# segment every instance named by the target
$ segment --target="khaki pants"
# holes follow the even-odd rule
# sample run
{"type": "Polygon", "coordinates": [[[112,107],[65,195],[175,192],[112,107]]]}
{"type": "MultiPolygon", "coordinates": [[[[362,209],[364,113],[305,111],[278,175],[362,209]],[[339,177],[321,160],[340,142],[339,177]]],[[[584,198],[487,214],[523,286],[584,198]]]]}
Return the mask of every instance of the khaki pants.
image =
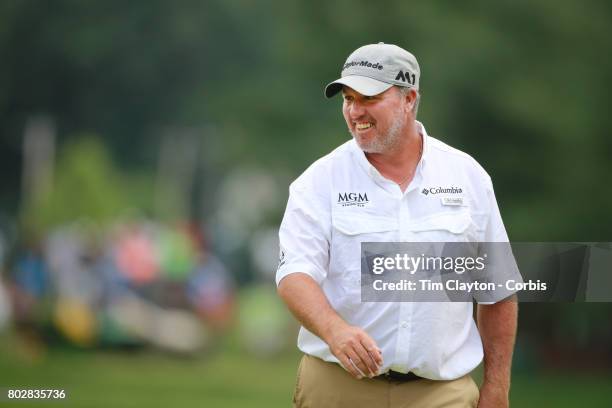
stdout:
{"type": "Polygon", "coordinates": [[[293,400],[295,408],[357,408],[361,407],[410,408],[459,408],[476,407],[479,396],[479,390],[475,383],[469,375],[450,381],[436,381],[424,379],[402,382],[378,378],[357,380],[337,364],[326,362],[305,354],[299,365],[296,386],[293,400]]]}

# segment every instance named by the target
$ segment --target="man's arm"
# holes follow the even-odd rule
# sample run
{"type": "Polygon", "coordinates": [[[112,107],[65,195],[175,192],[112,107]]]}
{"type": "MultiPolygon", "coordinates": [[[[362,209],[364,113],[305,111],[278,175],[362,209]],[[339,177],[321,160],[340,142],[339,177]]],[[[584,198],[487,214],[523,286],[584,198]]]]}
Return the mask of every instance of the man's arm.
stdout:
{"type": "Polygon", "coordinates": [[[477,312],[478,327],[482,340],[484,351],[484,377],[480,393],[479,408],[503,408],[509,406],[509,392],[510,386],[511,364],[517,328],[518,304],[515,297],[513,300],[505,300],[492,305],[478,305],[477,312]]]}
{"type": "Polygon", "coordinates": [[[293,314],[304,327],[319,337],[329,345],[331,351],[351,374],[358,379],[362,378],[362,374],[373,376],[378,374],[378,370],[382,363],[382,355],[380,350],[373,339],[363,329],[347,324],[331,306],[317,282],[305,273],[292,273],[281,280],[278,287],[278,293],[293,314]]]}

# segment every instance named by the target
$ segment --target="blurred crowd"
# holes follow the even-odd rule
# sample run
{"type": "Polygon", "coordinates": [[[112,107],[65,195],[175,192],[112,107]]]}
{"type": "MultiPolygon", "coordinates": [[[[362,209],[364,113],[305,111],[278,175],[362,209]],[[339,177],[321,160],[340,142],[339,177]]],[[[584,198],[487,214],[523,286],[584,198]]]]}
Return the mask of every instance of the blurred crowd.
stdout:
{"type": "Polygon", "coordinates": [[[10,318],[18,331],[25,339],[46,343],[59,339],[81,347],[153,346],[170,352],[192,353],[210,346],[231,324],[236,306],[235,282],[222,261],[209,250],[203,233],[197,226],[188,224],[167,225],[150,220],[123,220],[106,227],[80,222],[60,226],[41,236],[30,234],[22,238],[16,248],[8,251],[3,244],[6,271],[0,292],[0,321],[7,325],[10,318]]]}

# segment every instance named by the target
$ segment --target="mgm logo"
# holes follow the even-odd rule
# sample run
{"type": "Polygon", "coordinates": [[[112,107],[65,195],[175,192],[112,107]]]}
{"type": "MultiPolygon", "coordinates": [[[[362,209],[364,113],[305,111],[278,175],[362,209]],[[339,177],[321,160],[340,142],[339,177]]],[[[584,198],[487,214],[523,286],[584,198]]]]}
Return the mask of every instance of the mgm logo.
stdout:
{"type": "Polygon", "coordinates": [[[352,192],[348,193],[346,192],[344,193],[338,193],[338,199],[337,204],[338,204],[344,207],[353,206],[364,207],[369,201],[368,196],[367,198],[367,193],[356,193],[352,192]]]}

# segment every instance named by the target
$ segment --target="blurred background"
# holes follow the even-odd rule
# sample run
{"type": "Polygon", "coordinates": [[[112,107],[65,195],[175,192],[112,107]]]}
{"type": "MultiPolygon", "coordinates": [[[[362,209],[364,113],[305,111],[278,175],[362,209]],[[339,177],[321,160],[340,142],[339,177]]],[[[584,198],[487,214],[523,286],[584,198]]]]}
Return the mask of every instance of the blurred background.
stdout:
{"type": "MultiPolygon", "coordinates": [[[[275,295],[274,276],[278,255],[277,229],[287,200],[289,183],[312,162],[349,138],[340,113],[341,100],[324,100],[323,85],[336,78],[345,59],[357,46],[380,41],[397,44],[416,54],[422,70],[420,117],[431,135],[473,155],[493,177],[498,201],[512,241],[612,241],[612,149],[610,103],[612,76],[612,3],[605,1],[420,2],[388,1],[162,1],[133,2],[56,0],[46,2],[25,0],[0,2],[0,388],[63,388],[69,396],[65,406],[182,406],[265,407],[290,405],[299,355],[295,345],[297,326],[275,295]]],[[[512,404],[518,407],[609,407],[612,402],[612,304],[522,304],[513,375],[512,404]]]]}

